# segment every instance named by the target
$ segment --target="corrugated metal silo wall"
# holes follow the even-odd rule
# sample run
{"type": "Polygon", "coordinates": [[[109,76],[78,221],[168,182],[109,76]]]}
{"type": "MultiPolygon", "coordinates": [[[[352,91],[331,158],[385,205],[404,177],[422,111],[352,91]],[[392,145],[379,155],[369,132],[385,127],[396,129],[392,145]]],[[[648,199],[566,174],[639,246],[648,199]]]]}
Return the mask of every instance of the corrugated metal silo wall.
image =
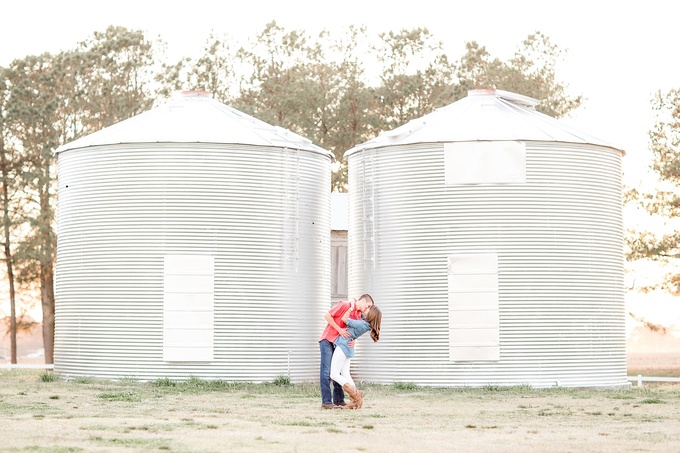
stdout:
{"type": "Polygon", "coordinates": [[[59,155],[58,245],[55,288],[56,301],[55,371],[66,376],[132,377],[145,380],[165,377],[180,379],[192,377],[263,382],[288,373],[293,380],[318,379],[318,338],[330,295],[330,158],[321,154],[286,149],[223,145],[157,145],[122,145],[65,151],[59,155]],[[163,362],[163,325],[164,257],[168,255],[206,255],[214,257],[214,358],[208,362],[163,362]]]}
{"type": "Polygon", "coordinates": [[[526,183],[444,186],[444,144],[426,144],[365,150],[349,156],[350,215],[349,238],[349,291],[352,296],[369,290],[384,313],[381,340],[373,344],[367,336],[359,340],[352,374],[359,380],[387,383],[400,381],[437,386],[521,385],[543,386],[595,386],[626,385],[621,153],[611,148],[562,143],[526,142],[526,183]],[[492,253],[498,254],[498,297],[500,361],[449,361],[449,307],[447,297],[447,256],[452,253],[492,253]]]}

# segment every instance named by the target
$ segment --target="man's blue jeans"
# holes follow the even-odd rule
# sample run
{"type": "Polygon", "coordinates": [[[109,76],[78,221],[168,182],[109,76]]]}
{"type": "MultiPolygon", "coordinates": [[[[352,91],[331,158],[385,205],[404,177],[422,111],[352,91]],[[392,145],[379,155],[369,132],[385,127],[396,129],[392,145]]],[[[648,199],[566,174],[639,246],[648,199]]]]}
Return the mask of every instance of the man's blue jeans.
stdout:
{"type": "Polygon", "coordinates": [[[320,387],[322,398],[322,404],[337,404],[344,401],[344,392],[341,386],[336,382],[331,380],[330,377],[331,362],[335,346],[327,340],[322,340],[319,342],[320,352],[320,387]],[[333,385],[333,392],[331,395],[331,382],[333,385]]]}

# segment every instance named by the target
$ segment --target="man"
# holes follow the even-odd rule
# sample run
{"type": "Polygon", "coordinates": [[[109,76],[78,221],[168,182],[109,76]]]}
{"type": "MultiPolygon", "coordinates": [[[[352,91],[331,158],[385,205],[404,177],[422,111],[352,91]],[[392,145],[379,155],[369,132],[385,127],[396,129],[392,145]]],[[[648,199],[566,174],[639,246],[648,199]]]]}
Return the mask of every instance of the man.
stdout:
{"type": "MultiPolygon", "coordinates": [[[[331,394],[331,381],[330,376],[331,362],[335,347],[334,343],[338,336],[349,337],[350,335],[346,330],[346,324],[341,320],[342,316],[350,307],[350,302],[341,301],[336,304],[324,315],[327,325],[323,332],[319,341],[320,353],[320,385],[323,409],[333,409],[345,406],[343,388],[337,383],[333,381],[333,391],[331,394]]],[[[354,310],[350,313],[350,318],[355,319],[361,319],[362,314],[367,312],[374,303],[372,298],[369,294],[364,294],[356,301],[354,310]]],[[[350,348],[354,346],[354,341],[349,343],[350,348]]]]}

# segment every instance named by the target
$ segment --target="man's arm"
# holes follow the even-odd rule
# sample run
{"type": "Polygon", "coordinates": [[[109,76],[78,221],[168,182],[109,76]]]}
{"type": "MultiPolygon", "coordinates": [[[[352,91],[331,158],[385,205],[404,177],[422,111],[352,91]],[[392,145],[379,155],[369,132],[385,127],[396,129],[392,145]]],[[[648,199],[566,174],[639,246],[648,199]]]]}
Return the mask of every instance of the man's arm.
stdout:
{"type": "MultiPolygon", "coordinates": [[[[343,314],[342,319],[343,322],[347,323],[350,318],[350,315],[355,308],[356,299],[354,299],[350,302],[350,306],[348,310],[343,314]]],[[[353,338],[348,344],[349,348],[353,348],[355,341],[353,338]]],[[[349,334],[348,332],[348,336],[350,336],[349,334]]]]}
{"type": "Polygon", "coordinates": [[[342,316],[342,318],[341,318],[344,323],[346,323],[355,307],[355,300],[352,300],[350,303],[349,307],[342,316]]]}
{"type": "Polygon", "coordinates": [[[345,329],[340,327],[336,322],[330,311],[324,315],[324,318],[328,324],[334,328],[341,336],[346,337],[350,337],[350,335],[345,329]]]}

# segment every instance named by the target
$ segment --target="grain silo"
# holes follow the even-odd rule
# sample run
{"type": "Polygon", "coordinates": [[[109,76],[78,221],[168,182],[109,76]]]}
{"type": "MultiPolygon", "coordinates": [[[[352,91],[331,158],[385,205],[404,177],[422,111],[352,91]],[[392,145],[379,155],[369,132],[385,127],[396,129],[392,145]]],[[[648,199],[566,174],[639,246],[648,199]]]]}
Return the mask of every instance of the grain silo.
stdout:
{"type": "Polygon", "coordinates": [[[58,148],[59,185],[56,281],[55,371],[67,376],[130,377],[142,379],[198,377],[234,381],[267,381],[284,374],[295,380],[318,379],[317,340],[330,295],[330,169],[332,154],[292,132],[265,123],[218,102],[203,92],[188,92],[166,104],[58,148]]]}
{"type": "Polygon", "coordinates": [[[359,345],[354,368],[359,379],[385,383],[401,381],[436,386],[530,385],[535,386],[626,386],[625,315],[623,282],[622,151],[534,110],[535,99],[503,91],[473,90],[463,99],[347,151],[350,200],[349,247],[349,295],[371,292],[384,313],[380,343],[359,345]]]}

